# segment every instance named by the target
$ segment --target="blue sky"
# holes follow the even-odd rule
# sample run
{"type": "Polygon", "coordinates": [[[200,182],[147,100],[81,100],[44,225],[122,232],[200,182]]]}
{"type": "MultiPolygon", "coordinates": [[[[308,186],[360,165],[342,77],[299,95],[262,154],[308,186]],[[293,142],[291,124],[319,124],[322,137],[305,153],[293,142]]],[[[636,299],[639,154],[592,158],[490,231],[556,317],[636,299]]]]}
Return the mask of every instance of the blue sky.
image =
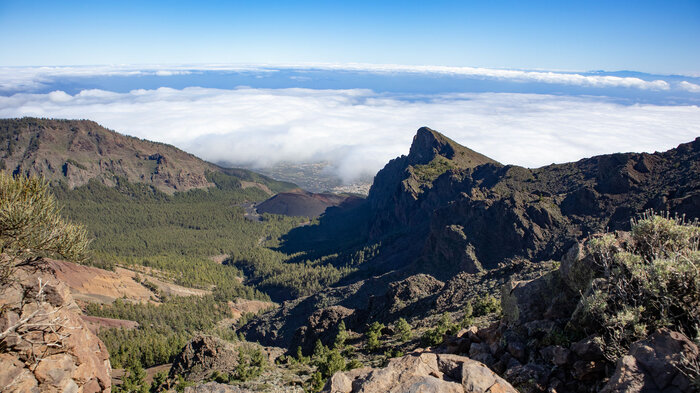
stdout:
{"type": "Polygon", "coordinates": [[[264,169],[281,162],[327,162],[329,172],[348,184],[372,176],[389,160],[408,151],[414,132],[423,125],[437,129],[460,143],[504,163],[533,167],[621,151],[663,151],[700,136],[700,0],[686,1],[372,1],[198,1],[0,1],[0,117],[35,116],[57,118],[90,119],[119,132],[174,145],[210,161],[264,169]]]}
{"type": "Polygon", "coordinates": [[[350,63],[471,66],[503,68],[569,70],[629,70],[667,74],[700,74],[700,1],[294,1],[84,1],[0,1],[0,66],[115,64],[248,63],[350,63]]]}

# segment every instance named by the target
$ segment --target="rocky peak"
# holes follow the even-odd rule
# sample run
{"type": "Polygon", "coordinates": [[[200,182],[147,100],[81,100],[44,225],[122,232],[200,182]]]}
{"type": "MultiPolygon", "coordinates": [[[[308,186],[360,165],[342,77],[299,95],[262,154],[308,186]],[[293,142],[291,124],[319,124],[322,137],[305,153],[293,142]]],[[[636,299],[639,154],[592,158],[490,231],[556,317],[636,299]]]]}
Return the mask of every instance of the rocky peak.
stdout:
{"type": "Polygon", "coordinates": [[[461,145],[440,133],[427,127],[421,127],[414,136],[408,157],[408,163],[411,165],[424,165],[429,163],[438,156],[440,156],[452,161],[460,168],[469,168],[488,163],[495,163],[497,162],[483,155],[461,145]]]}
{"type": "Polygon", "coordinates": [[[421,127],[417,132],[413,139],[409,154],[409,161],[416,164],[425,164],[434,159],[437,154],[449,159],[454,158],[455,152],[450,140],[438,132],[426,127],[421,127]]]}

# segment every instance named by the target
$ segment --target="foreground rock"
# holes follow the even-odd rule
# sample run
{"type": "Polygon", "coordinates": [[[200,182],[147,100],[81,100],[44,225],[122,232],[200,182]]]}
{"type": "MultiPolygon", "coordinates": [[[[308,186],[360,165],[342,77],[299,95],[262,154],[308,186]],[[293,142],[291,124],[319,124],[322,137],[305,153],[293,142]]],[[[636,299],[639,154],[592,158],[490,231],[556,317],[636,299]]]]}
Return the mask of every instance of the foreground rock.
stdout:
{"type": "Polygon", "coordinates": [[[81,317],[81,312],[70,293],[68,287],[56,279],[52,271],[48,269],[40,272],[16,271],[17,281],[12,285],[2,289],[0,301],[0,331],[4,335],[0,340],[0,384],[3,392],[67,392],[78,393],[109,392],[111,388],[111,367],[106,347],[99,338],[92,333],[81,317]]]}
{"type": "Polygon", "coordinates": [[[501,378],[483,364],[465,357],[447,354],[418,353],[391,360],[387,366],[380,369],[366,368],[336,373],[327,383],[322,392],[331,393],[348,393],[352,392],[377,393],[403,392],[478,393],[517,392],[510,384],[501,378]]]}
{"type": "Polygon", "coordinates": [[[693,364],[697,367],[699,354],[698,347],[682,334],[665,329],[661,329],[645,340],[633,344],[629,353],[618,361],[617,368],[609,383],[605,386],[601,393],[644,392],[681,392],[685,393],[696,392],[699,387],[697,385],[698,381],[693,382],[684,371],[689,371],[693,364]]]}

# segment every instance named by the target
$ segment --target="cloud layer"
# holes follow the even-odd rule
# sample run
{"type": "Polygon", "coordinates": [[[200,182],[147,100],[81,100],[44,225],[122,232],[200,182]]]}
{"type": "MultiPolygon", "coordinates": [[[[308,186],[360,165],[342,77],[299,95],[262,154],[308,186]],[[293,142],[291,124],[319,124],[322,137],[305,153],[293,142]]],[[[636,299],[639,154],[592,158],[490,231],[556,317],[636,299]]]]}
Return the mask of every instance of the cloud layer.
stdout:
{"type": "Polygon", "coordinates": [[[555,162],[568,162],[592,155],[622,151],[662,151],[700,136],[700,107],[691,106],[622,105],[600,98],[502,93],[448,94],[423,97],[378,94],[369,90],[257,89],[243,88],[230,90],[195,88],[176,89],[160,88],[119,93],[101,90],[85,90],[73,96],[59,90],[46,94],[18,94],[0,98],[0,117],[32,116],[62,118],[88,118],[117,131],[139,137],[173,144],[210,161],[222,161],[266,167],[281,161],[304,162],[328,160],[343,181],[350,182],[363,174],[374,173],[390,159],[407,152],[416,129],[424,125],[439,130],[460,143],[504,163],[535,167],[555,162]]]}
{"type": "Polygon", "coordinates": [[[626,88],[655,91],[667,91],[673,89],[683,90],[695,93],[699,92],[694,83],[661,76],[646,75],[646,79],[635,76],[621,76],[592,73],[518,70],[469,67],[396,65],[390,64],[349,64],[252,65],[218,64],[192,65],[138,65],[35,67],[0,67],[0,92],[32,91],[62,78],[80,78],[125,76],[129,77],[148,76],[158,76],[165,77],[202,72],[239,72],[260,73],[273,72],[281,70],[318,70],[355,72],[381,74],[413,74],[436,75],[517,82],[538,83],[593,88],[626,88]]]}

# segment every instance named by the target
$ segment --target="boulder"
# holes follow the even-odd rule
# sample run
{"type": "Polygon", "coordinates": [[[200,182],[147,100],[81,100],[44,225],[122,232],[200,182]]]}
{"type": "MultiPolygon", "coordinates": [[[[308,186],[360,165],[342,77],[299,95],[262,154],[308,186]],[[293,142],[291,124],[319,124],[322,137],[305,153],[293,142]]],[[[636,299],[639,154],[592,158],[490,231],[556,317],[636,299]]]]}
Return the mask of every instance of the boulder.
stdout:
{"type": "Polygon", "coordinates": [[[561,346],[557,345],[552,345],[541,349],[540,353],[544,359],[557,366],[562,366],[570,363],[572,359],[572,354],[570,350],[561,346]]]}
{"type": "Polygon", "coordinates": [[[698,365],[700,361],[698,347],[684,335],[664,328],[659,330],[646,339],[633,344],[630,349],[629,354],[619,360],[614,374],[601,392],[606,393],[623,393],[670,392],[688,393],[698,391],[697,380],[692,381],[687,374],[692,368],[691,364],[698,365]]]}
{"type": "Polygon", "coordinates": [[[595,336],[590,336],[572,344],[570,348],[578,357],[584,360],[600,360],[604,359],[604,343],[601,337],[595,336]]]}
{"type": "Polygon", "coordinates": [[[501,378],[483,364],[462,356],[446,354],[424,353],[414,353],[400,358],[392,359],[386,367],[378,369],[366,368],[336,373],[327,383],[322,392],[331,393],[347,393],[356,392],[373,393],[423,392],[448,393],[489,393],[504,392],[513,393],[517,392],[510,384],[501,378]]]}
{"type": "Polygon", "coordinates": [[[217,337],[205,335],[198,335],[192,339],[174,359],[170,372],[170,378],[180,375],[188,381],[200,381],[209,377],[215,372],[224,374],[233,372],[238,364],[239,351],[243,350],[248,352],[259,350],[266,356],[268,361],[272,362],[284,353],[283,349],[272,347],[263,347],[257,344],[240,342],[233,343],[225,341],[217,337]]]}
{"type": "Polygon", "coordinates": [[[306,354],[312,350],[317,340],[321,340],[326,345],[331,345],[338,332],[338,327],[341,321],[353,314],[354,310],[338,305],[317,310],[310,315],[305,324],[297,329],[292,340],[291,348],[295,348],[300,345],[306,354]]]}
{"type": "Polygon", "coordinates": [[[525,281],[510,281],[503,285],[501,293],[501,301],[504,319],[509,324],[521,325],[530,322],[560,317],[565,315],[552,315],[563,312],[570,314],[574,307],[568,308],[563,303],[570,302],[570,297],[561,279],[560,273],[557,269],[536,279],[525,281]]]}
{"type": "Polygon", "coordinates": [[[50,267],[41,265],[39,269],[22,268],[15,271],[15,282],[1,289],[2,293],[0,300],[0,331],[9,331],[8,335],[0,340],[3,352],[0,356],[0,384],[5,392],[28,392],[53,391],[86,393],[90,392],[107,391],[111,390],[111,367],[106,347],[81,318],[81,312],[66,285],[58,280],[50,267]],[[28,320],[23,324],[18,322],[24,319],[28,320]]]}
{"type": "Polygon", "coordinates": [[[215,371],[223,373],[232,372],[238,364],[238,352],[237,347],[233,344],[212,336],[199,335],[186,344],[181,353],[177,355],[173,362],[170,372],[171,378],[179,374],[189,381],[198,381],[207,378],[211,373],[215,371]]]}

